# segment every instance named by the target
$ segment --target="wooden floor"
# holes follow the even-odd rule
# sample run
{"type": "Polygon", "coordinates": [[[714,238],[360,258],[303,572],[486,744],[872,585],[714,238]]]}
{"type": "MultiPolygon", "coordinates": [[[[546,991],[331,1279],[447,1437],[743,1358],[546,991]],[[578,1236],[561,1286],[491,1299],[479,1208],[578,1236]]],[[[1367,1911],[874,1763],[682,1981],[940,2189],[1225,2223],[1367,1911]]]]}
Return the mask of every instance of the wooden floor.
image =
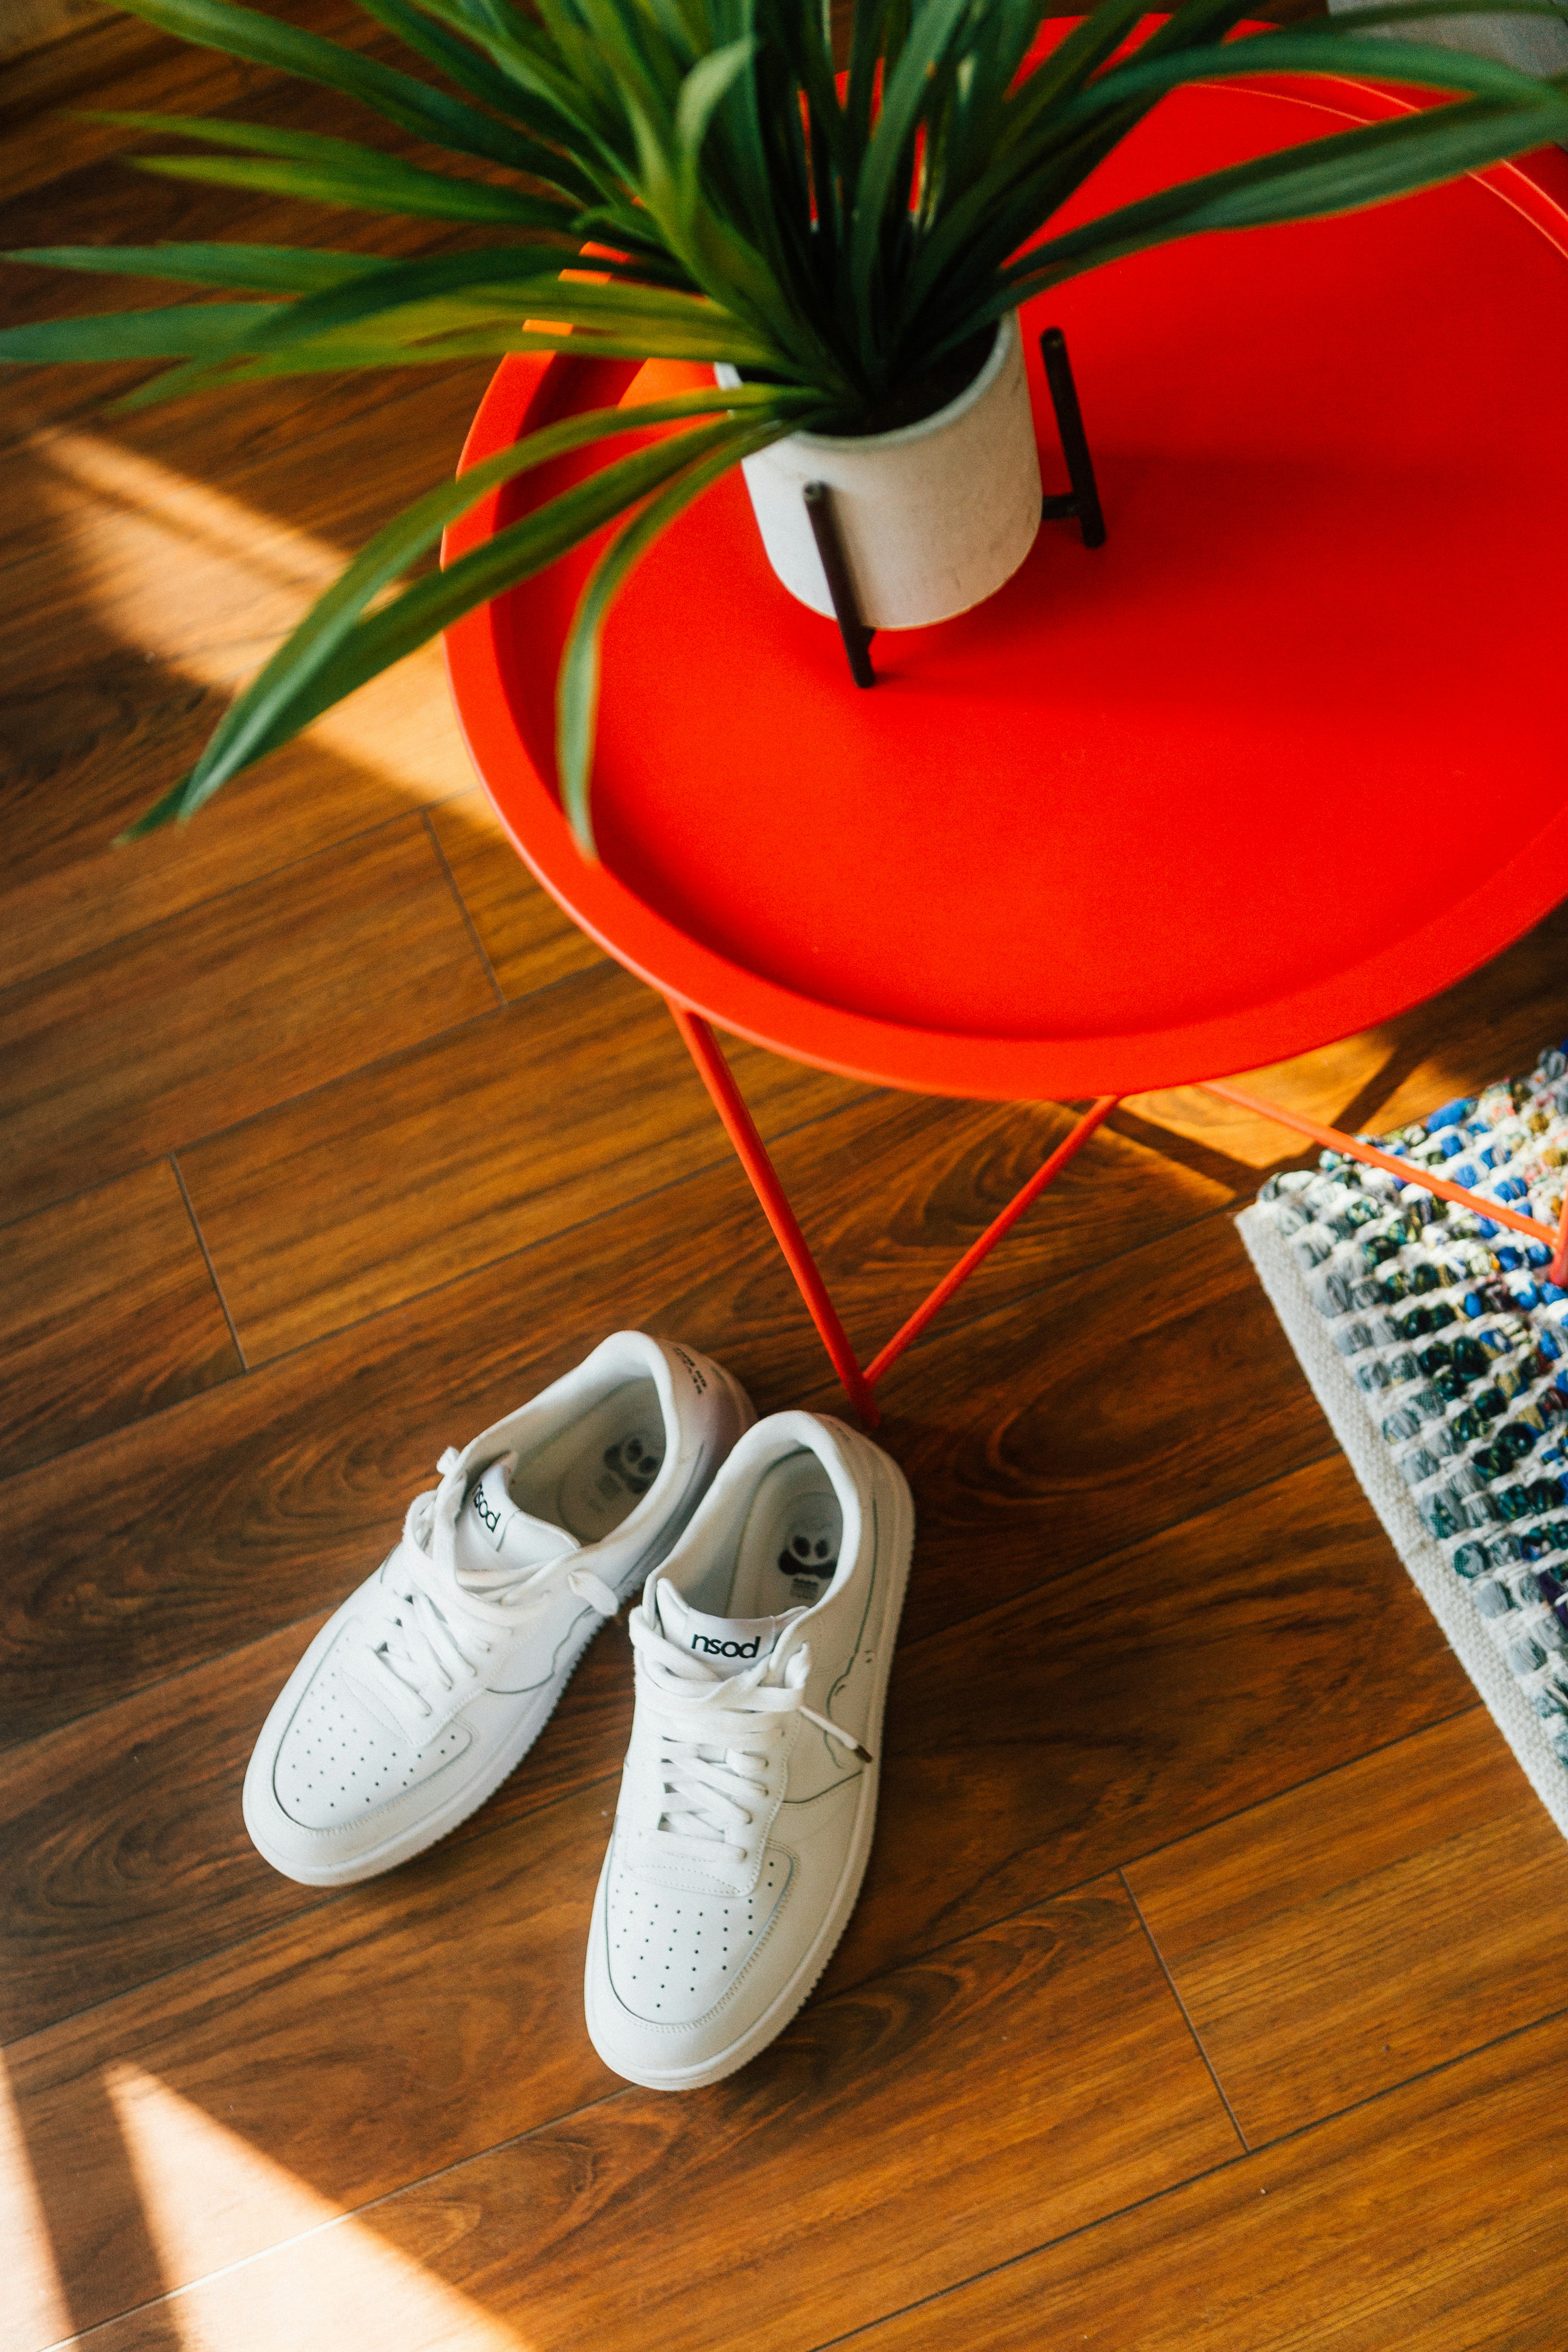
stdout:
{"type": "MultiPolygon", "coordinates": [[[[600,1640],[523,1771],[444,1847],[383,1882],[327,1896],[275,1877],[246,1843],[237,1791],[269,1698],[322,1616],[379,1559],[436,1460],[620,1324],[645,1324],[721,1355],[765,1409],[837,1403],[816,1341],[661,1006],[565,926],[500,843],[466,767],[433,658],[384,680],[182,835],[117,851],[112,836],[187,761],[230,690],[345,551],[454,458],[481,374],[285,389],[121,423],[100,413],[100,380],[26,371],[5,399],[0,1319],[4,1326],[0,2347],[26,2352],[79,2334],[106,2352],[807,2351],[863,2331],[868,2352],[1088,2346],[1099,2352],[1563,2352],[1568,1858],[1362,1499],[1249,1270],[1230,1220],[1289,1139],[1183,1096],[1130,1105],[888,1382],[886,1440],[914,1482],[921,1536],[889,1715],[880,1835],[858,1914],[816,1998],[773,2050],[729,2084],[679,2099],[625,2088],[594,2057],[580,2021],[581,1955],[629,1716],[625,1631],[600,1640]]],[[[879,1339],[1065,1129],[1068,1114],[884,1096],[742,1050],[733,1059],[862,1345],[879,1339]]],[[[110,160],[127,134],[47,115],[49,104],[283,110],[270,80],[115,26],[0,76],[1,243],[298,232],[287,210],[138,178],[110,160]]],[[[1513,1066],[1568,1028],[1568,919],[1560,916],[1444,1002],[1268,1076],[1290,1098],[1352,1124],[1386,1123],[1513,1066]]],[[[101,299],[16,271],[10,316],[101,299]]],[[[323,95],[289,118],[347,124],[323,95]]]]}

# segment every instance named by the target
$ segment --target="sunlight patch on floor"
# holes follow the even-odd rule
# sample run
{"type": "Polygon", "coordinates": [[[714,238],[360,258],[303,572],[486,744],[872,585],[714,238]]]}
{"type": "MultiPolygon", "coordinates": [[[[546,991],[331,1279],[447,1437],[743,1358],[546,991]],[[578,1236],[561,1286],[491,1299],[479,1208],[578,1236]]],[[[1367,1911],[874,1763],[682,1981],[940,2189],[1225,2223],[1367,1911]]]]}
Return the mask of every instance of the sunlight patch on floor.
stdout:
{"type": "MultiPolygon", "coordinates": [[[[38,437],[33,450],[52,487],[60,554],[76,571],[76,594],[102,613],[105,631],[184,677],[205,686],[235,687],[255,668],[344,567],[345,551],[100,434],[61,429],[38,437]]],[[[311,740],[359,766],[374,770],[421,804],[462,788],[471,775],[448,700],[438,642],[314,722],[311,740]]]]}
{"type": "MultiPolygon", "coordinates": [[[[147,2226],[166,2279],[196,2282],[172,2295],[163,2308],[184,2352],[358,2352],[360,2346],[406,2352],[530,2352],[525,2341],[379,2235],[154,2077],[123,2063],[106,2070],[105,2079],[128,2149],[147,2226]],[[249,2233],[270,2239],[272,2250],[205,2277],[204,2221],[229,2200],[245,2205],[249,2233]]],[[[310,2097],[309,2081],[301,2078],[300,2096],[310,2097]]]]}
{"type": "Polygon", "coordinates": [[[51,2344],[69,2330],[70,2317],[54,2261],[51,2241],[6,2071],[0,2063],[0,2259],[4,2263],[3,2320],[0,2324],[0,2344],[28,2348],[51,2344]]]}

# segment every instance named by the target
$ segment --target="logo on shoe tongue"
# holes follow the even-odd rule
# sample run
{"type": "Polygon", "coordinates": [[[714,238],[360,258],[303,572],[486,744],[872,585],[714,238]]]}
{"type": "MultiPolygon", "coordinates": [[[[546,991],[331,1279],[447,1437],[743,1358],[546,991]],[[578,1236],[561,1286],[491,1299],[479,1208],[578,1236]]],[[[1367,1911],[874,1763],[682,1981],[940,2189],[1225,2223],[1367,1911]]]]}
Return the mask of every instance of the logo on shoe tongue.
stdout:
{"type": "Polygon", "coordinates": [[[470,1500],[476,1513],[491,1538],[499,1538],[502,1524],[500,1507],[485,1493],[483,1484],[479,1482],[472,1490],[470,1500]]]}
{"type": "Polygon", "coordinates": [[[706,1655],[742,1661],[753,1660],[759,1654],[761,1640],[760,1633],[748,1643],[711,1636],[697,1632],[690,1636],[690,1648],[706,1655]]]}

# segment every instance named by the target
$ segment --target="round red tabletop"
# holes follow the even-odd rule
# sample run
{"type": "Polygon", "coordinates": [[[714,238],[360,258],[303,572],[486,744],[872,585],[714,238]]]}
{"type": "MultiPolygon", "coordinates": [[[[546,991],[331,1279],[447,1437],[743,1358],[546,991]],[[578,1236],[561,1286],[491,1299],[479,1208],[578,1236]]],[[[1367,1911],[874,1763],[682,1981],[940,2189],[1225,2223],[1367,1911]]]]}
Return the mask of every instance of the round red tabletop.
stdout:
{"type": "MultiPolygon", "coordinates": [[[[1066,328],[1110,537],[1089,552],[1071,523],[1047,523],[1021,572],[985,605],[935,628],[876,635],[874,690],[853,686],[835,625],[795,603],[766,567],[739,473],[722,481],[656,545],[617,604],[607,632],[594,806],[603,863],[579,856],[557,802],[552,747],[555,666],[593,546],[467,619],[447,638],[455,698],[475,761],[518,848],[544,885],[611,955],[720,1025],[800,1059],[916,1091],[1018,1099],[1129,1092],[1255,1067],[1377,1021],[1450,983],[1517,936],[1568,891],[1568,765],[1561,689],[1561,581],[1568,556],[1568,215],[1549,194],[1553,163],[1490,172],[1371,214],[1179,244],[1070,282],[1025,315],[1047,488],[1067,487],[1032,335],[1052,321],[1066,328]]],[[[1165,102],[1088,184],[1077,216],[1398,103],[1328,81],[1200,87],[1165,102]]],[[[696,371],[519,357],[499,370],[468,442],[468,464],[569,410],[667,392],[696,371]]],[[[460,551],[570,477],[560,467],[477,506],[449,541],[460,551]]]]}

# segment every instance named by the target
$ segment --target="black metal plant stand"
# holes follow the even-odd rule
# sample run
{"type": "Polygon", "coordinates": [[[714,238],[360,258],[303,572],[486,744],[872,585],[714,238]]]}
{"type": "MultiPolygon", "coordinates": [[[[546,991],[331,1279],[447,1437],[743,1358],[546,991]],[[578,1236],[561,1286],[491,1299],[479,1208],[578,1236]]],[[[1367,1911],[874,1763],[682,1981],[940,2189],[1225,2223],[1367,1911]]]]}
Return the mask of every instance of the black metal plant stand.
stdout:
{"type": "Polygon", "coordinates": [[[852,676],[857,686],[869,688],[877,680],[869,657],[869,646],[874,632],[860,621],[840,539],[833,515],[827,486],[818,481],[805,485],[803,495],[852,676]]]}
{"type": "MultiPolygon", "coordinates": [[[[1067,493],[1047,494],[1042,499],[1042,520],[1078,520],[1084,547],[1095,550],[1105,543],[1107,533],[1065,338],[1060,327],[1047,328],[1039,337],[1042,359],[1071,488],[1067,493]]],[[[877,682],[868,650],[875,632],[861,620],[826,483],[806,483],[803,494],[852,677],[858,687],[869,688],[877,682]]]]}

